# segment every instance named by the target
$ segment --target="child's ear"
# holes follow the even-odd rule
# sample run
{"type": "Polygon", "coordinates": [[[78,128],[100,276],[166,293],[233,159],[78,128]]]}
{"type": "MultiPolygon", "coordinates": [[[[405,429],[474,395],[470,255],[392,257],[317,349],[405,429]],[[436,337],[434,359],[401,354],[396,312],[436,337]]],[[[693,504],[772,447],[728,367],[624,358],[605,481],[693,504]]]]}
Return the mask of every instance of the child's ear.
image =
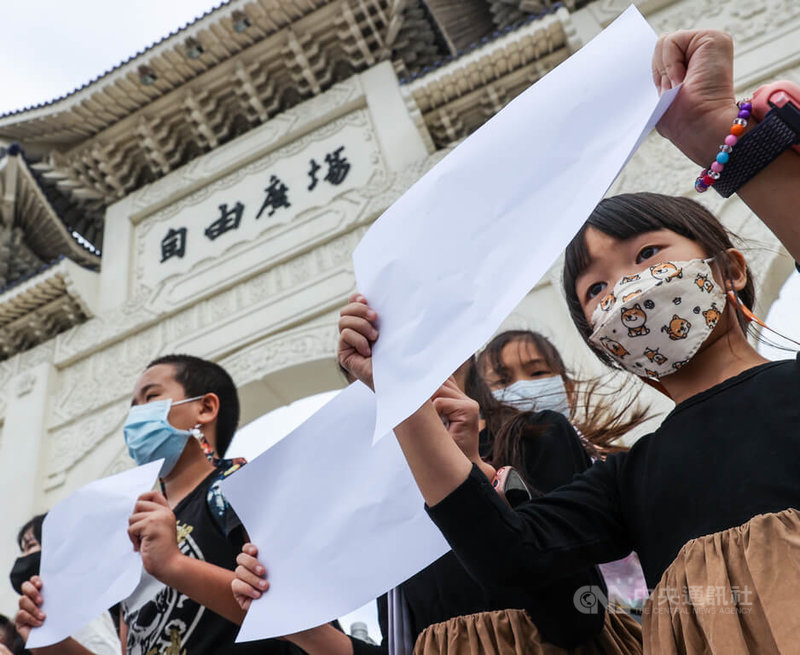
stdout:
{"type": "Polygon", "coordinates": [[[210,424],[216,420],[219,412],[220,402],[218,396],[213,393],[206,393],[200,401],[200,409],[197,418],[198,422],[203,426],[210,424]]]}
{"type": "Polygon", "coordinates": [[[745,288],[748,279],[747,274],[747,262],[742,252],[734,248],[730,248],[725,251],[724,255],[726,259],[729,277],[725,281],[726,290],[740,291],[745,288]]]}

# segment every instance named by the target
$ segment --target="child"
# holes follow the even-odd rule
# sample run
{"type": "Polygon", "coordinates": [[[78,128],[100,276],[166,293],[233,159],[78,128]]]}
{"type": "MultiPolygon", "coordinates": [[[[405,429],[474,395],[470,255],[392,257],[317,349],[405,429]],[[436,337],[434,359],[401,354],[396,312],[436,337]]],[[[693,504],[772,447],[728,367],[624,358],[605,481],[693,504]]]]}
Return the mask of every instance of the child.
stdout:
{"type": "MultiPolygon", "coordinates": [[[[488,460],[496,467],[511,465],[522,475],[531,491],[546,493],[570,481],[575,474],[585,471],[593,461],[603,459],[608,454],[628,449],[615,443],[619,436],[640,425],[647,417],[647,411],[632,402],[611,404],[607,396],[597,397],[600,381],[578,382],[570,375],[558,350],[549,339],[540,333],[527,330],[510,330],[496,335],[481,352],[476,362],[491,396],[488,400],[486,391],[480,392],[482,416],[488,417],[487,424],[496,423],[495,416],[505,414],[505,421],[492,431],[496,436],[481,440],[494,444],[488,460]],[[581,396],[582,411],[577,411],[577,397],[581,396]],[[502,401],[500,410],[492,402],[502,401]],[[572,426],[579,415],[581,419],[576,427],[572,426]],[[580,387],[586,388],[579,394],[580,387]]],[[[640,612],[648,593],[635,551],[622,560],[599,565],[608,589],[608,601],[636,614],[640,612]]]]}
{"type": "MultiPolygon", "coordinates": [[[[567,249],[563,283],[575,325],[599,357],[634,372],[678,403],[657,431],[641,439],[628,453],[613,454],[564,487],[512,510],[502,502],[445,431],[438,411],[428,402],[394,430],[434,520],[468,570],[486,586],[534,587],[577,567],[618,559],[637,549],[648,584],[655,588],[645,611],[645,649],[654,653],[718,653],[793,652],[800,622],[794,606],[800,575],[800,479],[797,475],[800,378],[798,361],[767,362],[749,344],[744,330],[755,293],[744,256],[733,247],[724,229],[709,212],[690,200],[637,193],[603,201],[567,249]]],[[[730,37],[710,32],[682,32],[662,38],[654,56],[654,76],[663,89],[682,79],[685,87],[658,128],[698,163],[713,155],[733,116],[730,37]]],[[[788,151],[740,189],[739,194],[779,237],[796,260],[800,254],[800,232],[796,227],[800,158],[788,151]]],[[[339,362],[364,382],[371,383],[371,345],[378,338],[375,313],[359,295],[341,312],[339,362]]]]}
{"type": "MultiPolygon", "coordinates": [[[[236,470],[240,464],[217,457],[226,451],[239,421],[239,402],[235,385],[227,372],[215,363],[187,355],[168,355],[151,362],[136,382],[131,409],[124,430],[129,452],[138,465],[165,458],[159,476],[160,491],[151,491],[139,497],[129,522],[129,535],[135,549],[141,553],[144,570],[139,586],[122,604],[121,639],[126,655],[142,655],[176,653],[257,653],[261,655],[297,655],[309,644],[308,652],[337,655],[340,644],[349,644],[349,640],[332,626],[324,626],[279,640],[269,640],[239,644],[234,643],[244,613],[230,593],[236,556],[247,539],[242,523],[218,491],[217,481],[236,470]]],[[[45,617],[41,610],[43,584],[38,575],[23,584],[17,623],[27,633],[31,627],[42,625],[45,617]]],[[[86,655],[92,652],[70,638],[51,647],[35,650],[33,654],[86,655]]]]}

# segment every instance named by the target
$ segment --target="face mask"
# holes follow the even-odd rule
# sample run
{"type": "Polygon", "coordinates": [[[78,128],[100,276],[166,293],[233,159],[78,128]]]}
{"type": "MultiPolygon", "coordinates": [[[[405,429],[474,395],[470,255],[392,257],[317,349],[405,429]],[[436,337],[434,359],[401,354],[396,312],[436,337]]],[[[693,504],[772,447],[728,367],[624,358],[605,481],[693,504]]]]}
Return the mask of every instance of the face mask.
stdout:
{"type": "Polygon", "coordinates": [[[13,566],[9,576],[12,586],[18,594],[22,595],[22,584],[27,581],[32,577],[40,574],[41,551],[37,551],[27,555],[17,558],[13,566]]]}
{"type": "Polygon", "coordinates": [[[139,466],[164,458],[158,477],[165,477],[171,472],[178,460],[189,438],[198,435],[199,431],[196,427],[191,430],[180,430],[172,426],[167,419],[171,407],[200,399],[203,395],[175,402],[168,399],[156,401],[131,407],[124,426],[124,436],[130,455],[139,466]]]}
{"type": "Polygon", "coordinates": [[[558,412],[567,417],[569,416],[569,403],[562,377],[558,375],[534,380],[520,380],[505,388],[492,390],[494,397],[500,402],[513,407],[521,411],[539,411],[550,410],[558,412]]]}
{"type": "Polygon", "coordinates": [[[623,277],[596,307],[592,317],[593,332],[589,339],[593,345],[606,351],[625,369],[639,376],[658,379],[677,371],[691,359],[711,333],[722,316],[726,302],[725,290],[714,280],[709,261],[697,259],[683,262],[667,262],[653,266],[641,272],[623,277]]]}

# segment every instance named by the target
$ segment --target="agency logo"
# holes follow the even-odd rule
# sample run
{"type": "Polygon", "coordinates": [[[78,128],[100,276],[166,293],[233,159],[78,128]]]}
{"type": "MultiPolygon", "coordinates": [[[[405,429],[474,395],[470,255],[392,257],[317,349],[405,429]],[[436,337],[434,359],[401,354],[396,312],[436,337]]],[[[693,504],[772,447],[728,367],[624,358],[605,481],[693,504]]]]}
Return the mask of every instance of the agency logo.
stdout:
{"type": "Polygon", "coordinates": [[[593,586],[583,586],[577,589],[573,597],[574,606],[580,612],[584,614],[597,614],[603,609],[608,607],[608,600],[602,588],[601,587],[592,585],[593,586]]]}

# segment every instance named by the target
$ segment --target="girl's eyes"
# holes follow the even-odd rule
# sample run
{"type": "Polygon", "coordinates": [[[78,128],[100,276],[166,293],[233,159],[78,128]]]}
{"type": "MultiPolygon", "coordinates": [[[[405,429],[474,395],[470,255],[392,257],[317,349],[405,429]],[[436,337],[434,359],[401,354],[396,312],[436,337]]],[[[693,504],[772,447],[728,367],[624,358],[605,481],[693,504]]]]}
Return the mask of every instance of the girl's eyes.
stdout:
{"type": "Polygon", "coordinates": [[[638,264],[654,256],[658,253],[661,248],[657,246],[645,246],[639,253],[636,259],[636,263],[638,264]]]}
{"type": "Polygon", "coordinates": [[[601,293],[605,287],[605,283],[601,282],[597,282],[592,285],[587,289],[586,295],[587,301],[595,297],[601,293]]]}

